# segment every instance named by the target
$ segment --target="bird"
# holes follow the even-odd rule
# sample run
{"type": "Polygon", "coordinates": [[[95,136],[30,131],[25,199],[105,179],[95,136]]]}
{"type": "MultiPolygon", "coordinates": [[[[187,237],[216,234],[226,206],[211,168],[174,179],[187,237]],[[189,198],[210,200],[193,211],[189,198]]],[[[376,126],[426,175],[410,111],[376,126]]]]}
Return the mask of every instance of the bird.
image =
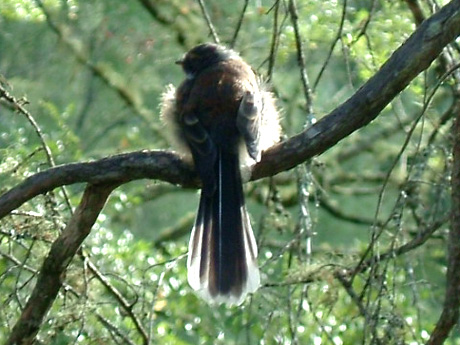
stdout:
{"type": "Polygon", "coordinates": [[[212,304],[240,305],[249,293],[254,293],[260,285],[260,275],[257,263],[258,250],[244,198],[243,183],[250,178],[251,167],[261,160],[262,152],[280,140],[279,112],[272,93],[266,90],[267,86],[237,52],[222,45],[203,43],[192,48],[177,62],[185,73],[185,79],[177,89],[170,84],[162,96],[161,117],[170,130],[177,149],[194,165],[202,186],[197,214],[190,238],[187,263],[189,285],[205,300],[212,304]]]}

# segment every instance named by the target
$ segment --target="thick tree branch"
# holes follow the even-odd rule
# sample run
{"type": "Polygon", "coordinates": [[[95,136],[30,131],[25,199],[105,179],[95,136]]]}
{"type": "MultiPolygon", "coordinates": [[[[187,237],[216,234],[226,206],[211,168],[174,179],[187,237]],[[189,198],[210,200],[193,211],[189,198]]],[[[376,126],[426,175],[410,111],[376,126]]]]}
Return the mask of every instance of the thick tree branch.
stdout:
{"type": "MultiPolygon", "coordinates": [[[[460,0],[454,0],[431,17],[424,21],[405,43],[399,48],[394,53],[376,74],[367,82],[347,101],[305,131],[271,148],[264,153],[261,162],[254,167],[252,179],[267,177],[292,168],[308,159],[325,151],[347,136],[375,119],[383,108],[441,53],[443,48],[460,34],[460,0]]],[[[121,183],[144,178],[157,179],[188,187],[198,187],[198,181],[190,166],[173,153],[161,151],[140,151],[106,158],[94,162],[65,165],[53,168],[30,177],[19,185],[0,197],[0,218],[4,216],[38,194],[42,194],[62,185],[85,182],[92,183],[121,183]]]]}
{"type": "Polygon", "coordinates": [[[36,174],[30,177],[14,188],[0,196],[0,219],[27,201],[38,195],[50,191],[59,186],[85,182],[93,184],[108,183],[120,184],[139,179],[147,178],[163,180],[188,187],[198,185],[194,172],[179,156],[171,152],[159,151],[140,151],[113,156],[92,162],[69,164],[58,166],[36,174]]]}
{"type": "Polygon", "coordinates": [[[23,345],[32,344],[45,316],[55,299],[62,285],[67,267],[82,243],[89,233],[112,190],[117,186],[115,185],[88,185],[80,203],[65,229],[53,244],[49,253],[43,264],[35,287],[22,313],[20,318],[14,327],[6,344],[11,345],[19,344],[23,345]]]}
{"type": "Polygon", "coordinates": [[[310,128],[269,150],[263,156],[263,162],[254,168],[253,177],[258,178],[275,174],[293,167],[311,157],[322,153],[350,134],[374,120],[388,103],[401,91],[421,72],[426,69],[441,52],[444,47],[460,35],[460,0],[455,0],[443,7],[440,11],[424,21],[402,46],[398,48],[377,73],[360,88],[352,97],[310,128]]]}

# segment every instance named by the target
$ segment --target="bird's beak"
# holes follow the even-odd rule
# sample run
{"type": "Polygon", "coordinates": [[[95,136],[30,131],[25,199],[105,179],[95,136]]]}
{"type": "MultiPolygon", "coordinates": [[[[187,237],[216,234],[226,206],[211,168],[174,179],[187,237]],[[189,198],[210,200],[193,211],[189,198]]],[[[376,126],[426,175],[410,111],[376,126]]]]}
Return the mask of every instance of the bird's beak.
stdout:
{"type": "Polygon", "coordinates": [[[180,59],[176,61],[175,60],[175,64],[180,65],[182,65],[184,61],[184,59],[182,58],[180,59]]]}

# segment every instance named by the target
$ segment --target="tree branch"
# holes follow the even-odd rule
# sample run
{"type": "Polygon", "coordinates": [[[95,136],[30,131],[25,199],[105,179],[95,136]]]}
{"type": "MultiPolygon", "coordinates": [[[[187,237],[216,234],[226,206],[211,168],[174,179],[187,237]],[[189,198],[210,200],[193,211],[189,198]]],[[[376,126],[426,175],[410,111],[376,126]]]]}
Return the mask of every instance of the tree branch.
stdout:
{"type": "MultiPolygon", "coordinates": [[[[438,12],[423,22],[405,43],[399,47],[375,75],[368,81],[348,100],[308,129],[275,146],[264,152],[261,162],[255,166],[252,175],[253,180],[273,175],[292,168],[312,157],[322,153],[353,132],[366,125],[378,116],[381,110],[422,71],[426,69],[441,52],[444,47],[460,35],[460,0],[453,0],[438,12]]],[[[159,151],[139,151],[105,158],[94,162],[63,165],[53,168],[30,177],[23,182],[0,197],[0,218],[4,216],[38,194],[42,194],[62,185],[85,182],[92,183],[123,183],[141,178],[157,179],[188,187],[196,187],[200,184],[192,168],[177,155],[171,152],[159,151]]]]}
{"type": "Polygon", "coordinates": [[[53,244],[49,253],[43,264],[35,287],[22,313],[20,318],[14,327],[6,344],[11,345],[19,344],[23,345],[32,344],[45,316],[55,299],[62,285],[67,267],[80,246],[89,233],[112,190],[117,186],[115,185],[88,185],[80,203],[65,229],[53,244]]]}
{"type": "Polygon", "coordinates": [[[0,219],[27,201],[38,195],[43,194],[60,186],[86,182],[92,184],[109,183],[120,184],[139,179],[147,178],[163,180],[188,187],[198,185],[197,179],[191,167],[184,162],[179,156],[171,152],[159,151],[139,151],[126,154],[116,155],[93,162],[77,163],[63,165],[40,172],[30,177],[0,197],[0,219]]]}
{"type": "Polygon", "coordinates": [[[404,44],[398,48],[377,73],[362,86],[354,95],[328,115],[306,130],[269,150],[263,155],[261,164],[257,165],[253,172],[253,178],[259,178],[272,175],[290,169],[311,157],[322,153],[350,134],[374,120],[388,103],[400,92],[421,72],[429,67],[432,62],[442,51],[445,46],[460,35],[460,0],[453,0],[438,12],[423,22],[404,44]]]}
{"type": "Polygon", "coordinates": [[[220,43],[220,40],[217,34],[211,19],[204,3],[203,0],[198,0],[199,5],[203,16],[205,20],[211,35],[212,36],[215,43],[218,44],[220,43]]]}

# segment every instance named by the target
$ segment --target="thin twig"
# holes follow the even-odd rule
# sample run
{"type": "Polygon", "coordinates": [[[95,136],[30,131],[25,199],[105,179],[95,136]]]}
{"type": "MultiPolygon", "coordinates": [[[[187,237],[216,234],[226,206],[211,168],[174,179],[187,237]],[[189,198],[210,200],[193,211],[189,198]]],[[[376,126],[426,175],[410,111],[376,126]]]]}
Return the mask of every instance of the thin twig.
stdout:
{"type": "Polygon", "coordinates": [[[337,43],[341,38],[343,34],[343,30],[346,14],[347,4],[347,0],[343,0],[343,4],[341,18],[338,30],[335,38],[332,43],[327,56],[313,84],[312,92],[314,93],[323,73],[324,73],[325,70],[332,56],[335,47],[337,43]]]}
{"type": "MultiPolygon", "coordinates": [[[[99,270],[96,265],[86,258],[85,258],[89,269],[112,295],[116,299],[119,304],[131,319],[133,321],[134,325],[138,332],[141,336],[143,340],[144,345],[148,344],[148,336],[141,322],[134,312],[132,304],[127,301],[122,294],[116,287],[112,285],[108,279],[99,270]]],[[[80,250],[80,255],[83,256],[83,254],[80,250]]]]}
{"type": "Polygon", "coordinates": [[[242,25],[244,18],[249,2],[249,0],[245,0],[245,2],[240,16],[238,20],[237,25],[234,32],[232,39],[230,43],[230,48],[233,48],[235,44],[242,25]]]}
{"type": "MultiPolygon", "coordinates": [[[[0,97],[6,100],[11,103],[18,112],[25,116],[25,117],[32,126],[38,137],[45,154],[49,167],[55,167],[56,165],[53,155],[50,148],[47,144],[41,129],[39,125],[35,119],[29,111],[23,106],[23,102],[20,101],[6,91],[0,83],[0,97]]],[[[69,197],[67,192],[64,186],[60,186],[64,197],[65,202],[70,214],[72,213],[72,209],[69,197]]]]}
{"type": "Polygon", "coordinates": [[[203,0],[197,0],[199,4],[200,8],[208,26],[210,33],[213,38],[214,42],[217,44],[221,43],[220,42],[219,38],[216,32],[213,24],[207,10],[203,0]]]}
{"type": "Polygon", "coordinates": [[[32,344],[38,332],[46,314],[50,308],[63,284],[63,277],[69,264],[84,240],[89,234],[91,229],[111,192],[117,185],[98,185],[100,186],[88,185],[80,203],[65,228],[53,244],[48,255],[43,264],[34,289],[19,319],[13,329],[6,343],[8,345],[20,344],[25,345],[32,344]]]}
{"type": "Polygon", "coordinates": [[[296,0],[289,0],[289,10],[291,17],[291,19],[294,29],[296,43],[297,55],[297,61],[300,69],[302,85],[303,87],[306,103],[307,117],[312,116],[313,112],[313,106],[312,93],[306,69],[304,50],[302,39],[300,32],[298,21],[298,13],[297,9],[296,0]]]}
{"type": "Polygon", "coordinates": [[[279,42],[279,33],[278,29],[279,23],[278,25],[279,15],[279,6],[280,0],[277,0],[274,5],[273,22],[273,26],[271,39],[269,59],[267,74],[268,76],[268,81],[272,80],[275,63],[276,56],[276,52],[278,48],[279,42]]]}
{"type": "MultiPolygon", "coordinates": [[[[403,144],[400,150],[393,161],[392,164],[388,170],[379,194],[375,214],[375,218],[376,222],[382,206],[383,198],[391,173],[392,174],[395,167],[399,161],[403,153],[406,149],[414,132],[417,127],[418,122],[420,121],[426,112],[434,96],[439,88],[448,77],[458,68],[460,68],[460,63],[448,71],[440,78],[435,86],[428,96],[425,102],[421,111],[415,120],[412,126],[408,132],[405,139],[403,144]]],[[[380,227],[379,231],[376,230],[373,232],[371,240],[366,250],[356,268],[356,272],[360,270],[359,268],[363,263],[368,254],[372,251],[375,244],[378,240],[381,234],[383,233],[384,227],[380,227]]],[[[377,228],[376,224],[374,227],[377,228]]]]}
{"type": "Polygon", "coordinates": [[[355,39],[350,43],[350,45],[354,45],[362,36],[366,36],[367,38],[367,29],[372,19],[372,17],[376,9],[377,0],[372,0],[371,9],[370,8],[369,14],[364,22],[365,23],[360,23],[360,28],[358,34],[357,34],[355,39]]]}
{"type": "Polygon", "coordinates": [[[110,321],[99,314],[96,314],[98,320],[102,323],[105,328],[115,335],[123,340],[126,344],[131,345],[136,345],[133,341],[120,331],[120,329],[117,325],[113,325],[110,321]]]}
{"type": "MultiPolygon", "coordinates": [[[[451,225],[449,229],[448,240],[448,262],[447,266],[445,298],[442,313],[426,345],[440,345],[444,343],[453,327],[457,324],[460,312],[460,243],[460,194],[460,112],[457,112],[454,125],[452,129],[454,141],[453,152],[453,160],[451,178],[451,225]]],[[[460,102],[457,98],[456,102],[460,102]]]]}

